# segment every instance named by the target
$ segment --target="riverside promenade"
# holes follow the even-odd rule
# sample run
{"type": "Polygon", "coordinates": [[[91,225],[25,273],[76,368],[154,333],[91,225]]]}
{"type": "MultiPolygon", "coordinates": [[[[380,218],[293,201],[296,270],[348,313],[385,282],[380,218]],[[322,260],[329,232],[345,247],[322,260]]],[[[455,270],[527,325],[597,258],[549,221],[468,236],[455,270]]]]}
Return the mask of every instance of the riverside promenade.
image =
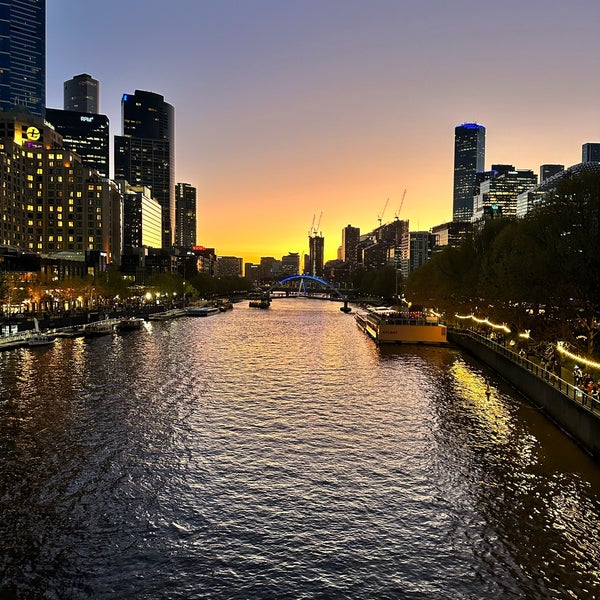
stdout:
{"type": "Polygon", "coordinates": [[[585,393],[575,385],[566,369],[561,369],[561,376],[544,368],[535,362],[494,341],[472,330],[448,327],[448,340],[465,350],[490,367],[522,393],[530,402],[548,416],[553,422],[574,439],[596,459],[600,461],[600,400],[585,393]]]}

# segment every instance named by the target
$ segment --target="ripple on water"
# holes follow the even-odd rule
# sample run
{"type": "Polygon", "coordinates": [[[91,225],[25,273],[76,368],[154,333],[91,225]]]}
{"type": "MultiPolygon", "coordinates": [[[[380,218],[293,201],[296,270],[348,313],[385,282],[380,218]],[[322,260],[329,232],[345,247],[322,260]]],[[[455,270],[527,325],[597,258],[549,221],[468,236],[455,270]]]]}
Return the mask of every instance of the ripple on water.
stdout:
{"type": "Polygon", "coordinates": [[[28,597],[69,598],[137,597],[202,598],[547,598],[594,597],[598,592],[599,479],[597,466],[500,382],[454,349],[417,347],[376,348],[333,303],[281,299],[268,311],[253,311],[244,306],[208,319],[185,319],[149,325],[146,330],[103,340],[61,340],[46,352],[13,351],[0,355],[0,441],[5,459],[0,466],[2,563],[1,588],[28,597]],[[494,384],[489,401],[482,392],[487,380],[494,384]]]}

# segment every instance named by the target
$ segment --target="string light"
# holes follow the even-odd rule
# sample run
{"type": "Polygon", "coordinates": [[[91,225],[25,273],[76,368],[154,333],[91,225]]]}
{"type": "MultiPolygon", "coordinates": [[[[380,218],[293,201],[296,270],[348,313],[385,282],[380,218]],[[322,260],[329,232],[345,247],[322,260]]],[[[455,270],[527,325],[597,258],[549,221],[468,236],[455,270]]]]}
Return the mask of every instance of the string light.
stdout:
{"type": "Polygon", "coordinates": [[[510,333],[511,331],[505,324],[501,325],[493,323],[487,319],[482,319],[478,318],[473,315],[469,315],[463,316],[456,314],[455,317],[461,319],[470,319],[476,322],[476,323],[486,325],[495,329],[501,330],[506,333],[510,333]]]}
{"type": "Polygon", "coordinates": [[[558,342],[556,346],[556,350],[562,355],[572,359],[577,362],[585,365],[591,368],[600,369],[600,364],[585,358],[577,355],[567,350],[564,346],[564,342],[558,342]]]}

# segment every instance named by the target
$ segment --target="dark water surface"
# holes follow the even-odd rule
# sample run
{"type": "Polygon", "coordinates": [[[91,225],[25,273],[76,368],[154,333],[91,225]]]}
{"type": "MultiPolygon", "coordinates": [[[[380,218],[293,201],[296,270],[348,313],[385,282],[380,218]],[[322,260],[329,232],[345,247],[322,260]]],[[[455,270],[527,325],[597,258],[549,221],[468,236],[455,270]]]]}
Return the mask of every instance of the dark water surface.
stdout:
{"type": "Polygon", "coordinates": [[[511,389],[457,349],[420,347],[377,348],[334,303],[292,299],[275,301],[268,312],[238,304],[233,311],[208,318],[182,318],[111,338],[63,340],[46,349],[9,351],[0,354],[0,589],[7,598],[454,598],[600,598],[600,467],[511,389]],[[484,392],[488,379],[493,387],[489,401],[484,392]]]}

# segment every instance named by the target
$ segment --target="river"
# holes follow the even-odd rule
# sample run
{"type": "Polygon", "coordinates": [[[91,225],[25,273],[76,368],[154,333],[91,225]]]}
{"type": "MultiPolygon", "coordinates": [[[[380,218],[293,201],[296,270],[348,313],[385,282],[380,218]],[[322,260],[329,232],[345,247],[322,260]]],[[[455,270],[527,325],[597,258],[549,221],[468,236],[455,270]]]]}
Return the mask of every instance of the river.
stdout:
{"type": "Polygon", "coordinates": [[[49,348],[11,350],[0,354],[0,590],[3,598],[96,599],[112,598],[307,599],[411,599],[600,598],[600,466],[489,370],[455,348],[412,346],[378,348],[335,303],[304,299],[280,299],[268,310],[250,309],[245,302],[218,316],[148,323],[144,330],[95,339],[62,339],[49,348]]]}

